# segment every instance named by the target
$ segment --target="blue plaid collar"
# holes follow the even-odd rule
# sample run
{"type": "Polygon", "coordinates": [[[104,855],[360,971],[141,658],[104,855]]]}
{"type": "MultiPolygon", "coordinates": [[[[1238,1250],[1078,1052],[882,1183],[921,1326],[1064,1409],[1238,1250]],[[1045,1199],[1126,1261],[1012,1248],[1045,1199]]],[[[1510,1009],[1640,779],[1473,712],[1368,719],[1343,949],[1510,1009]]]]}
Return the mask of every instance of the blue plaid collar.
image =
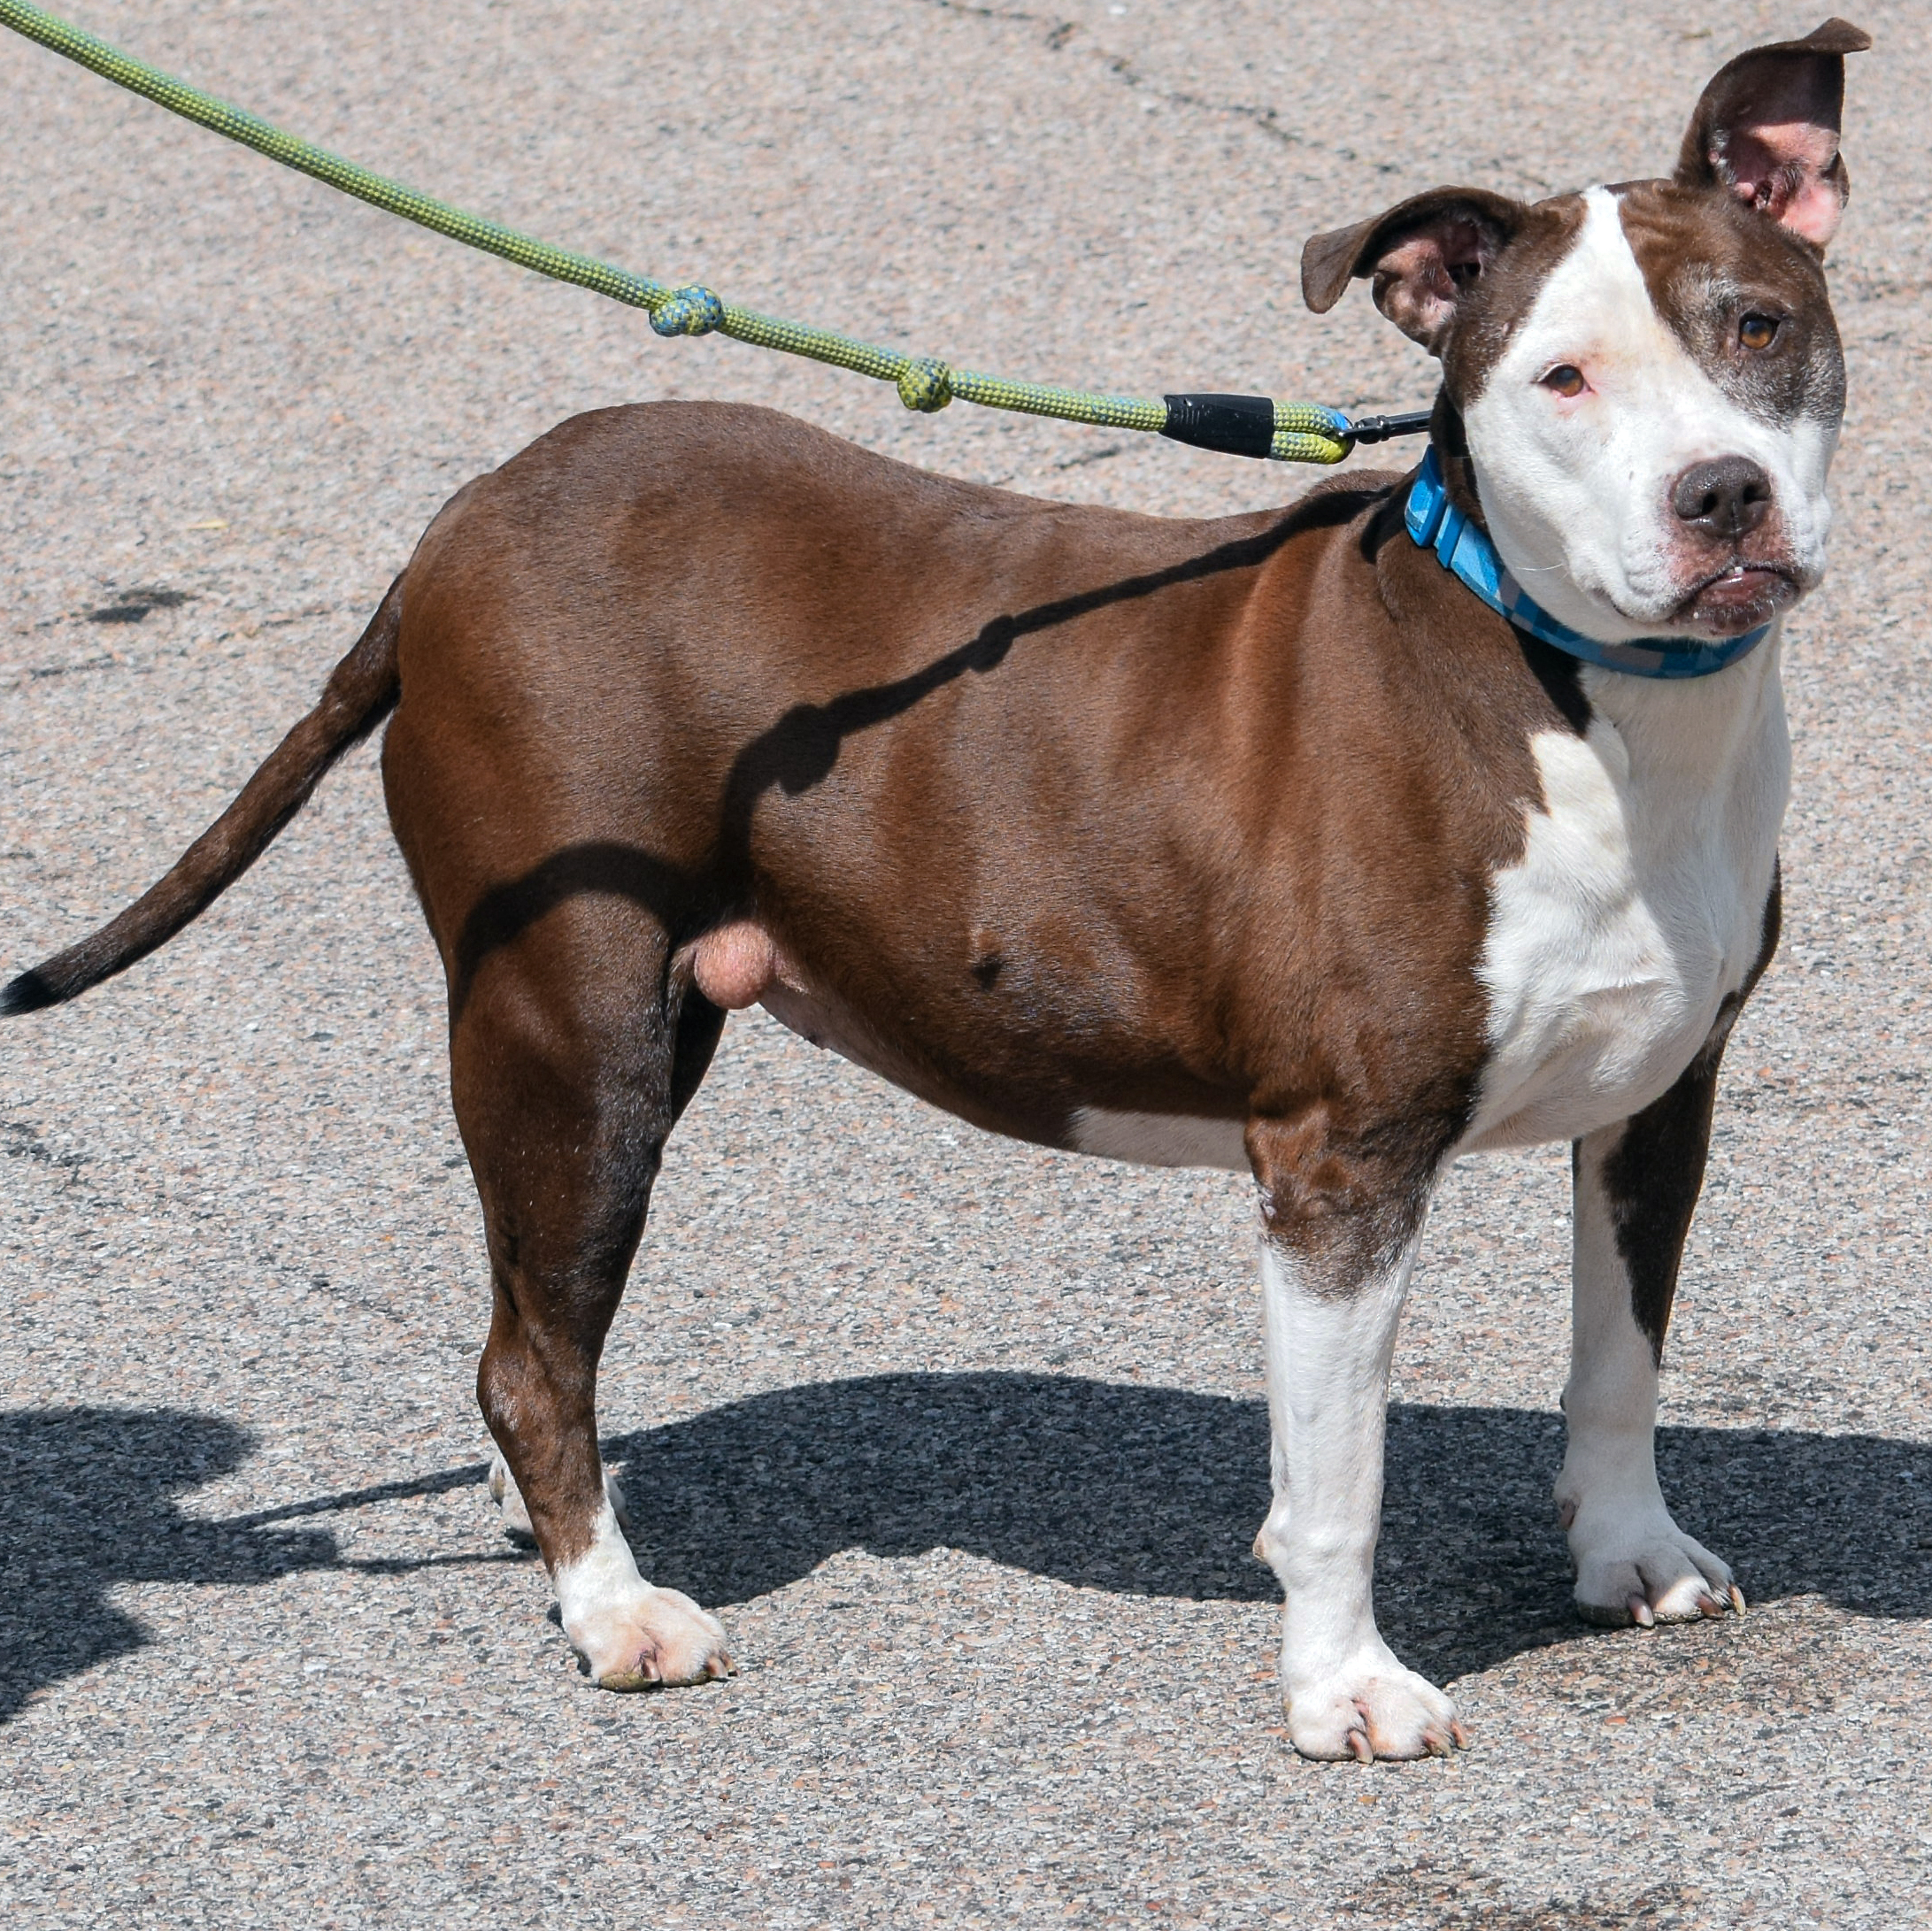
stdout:
{"type": "Polygon", "coordinates": [[[1405,523],[1418,546],[1433,550],[1439,562],[1488,605],[1520,630],[1573,657],[1620,673],[1657,679],[1697,678],[1713,673],[1741,659],[1764,640],[1772,627],[1768,623],[1736,638],[1715,643],[1659,637],[1609,644],[1588,638],[1550,616],[1529,597],[1505,566],[1489,535],[1451,503],[1433,446],[1429,448],[1408,497],[1405,523]]]}

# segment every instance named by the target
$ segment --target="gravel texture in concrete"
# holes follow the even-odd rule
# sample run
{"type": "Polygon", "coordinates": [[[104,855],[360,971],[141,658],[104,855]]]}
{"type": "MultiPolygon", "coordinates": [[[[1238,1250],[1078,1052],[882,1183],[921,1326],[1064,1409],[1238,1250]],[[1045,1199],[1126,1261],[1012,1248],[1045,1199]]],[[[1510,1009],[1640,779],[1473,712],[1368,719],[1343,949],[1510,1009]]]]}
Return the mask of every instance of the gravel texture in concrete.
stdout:
{"type": "MultiPolygon", "coordinates": [[[[748,1018],[677,1137],[604,1373],[603,1411],[649,1572],[721,1610],[743,1670],[710,1689],[621,1699],[581,1688],[537,1566],[498,1533],[470,1388],[487,1299],[476,1210],[446,1105],[436,966],[387,833],[371,751],[354,755],[257,870],[166,951],[72,1008],[9,1024],[0,1045],[0,1905],[10,1925],[870,1925],[1887,1926],[1932,1921],[1924,1741],[1932,1635],[1932,1439],[1928,1434],[1928,726],[1932,50],[1923,6],[1884,0],[1859,12],[1880,49],[1851,64],[1846,142],[1856,192],[1831,270],[1852,376],[1832,580],[1791,625],[1788,679],[1797,747],[1785,946],[1735,1041],[1666,1379],[1665,1477],[1683,1526],[1736,1562],[1756,1606],[1744,1621],[1609,1635],[1576,1625],[1550,1499],[1566,1339],[1566,1164],[1561,1150],[1463,1166],[1450,1177],[1400,1342],[1380,1585],[1383,1626],[1405,1658],[1454,1689],[1477,1743],[1457,1760],[1366,1771],[1296,1759],[1274,1702],[1273,1581],[1246,1552],[1265,1504],[1265,1424],[1247,1189],[1232,1176],[1145,1173],[992,1142],[748,1018]]],[[[1813,24],[1794,4],[1612,4],[863,0],[663,4],[72,0],[88,26],[365,162],[541,235],[777,311],[1015,374],[1140,389],[1226,387],[1388,410],[1427,402],[1431,367],[1355,294],[1326,319],[1299,307],[1300,241],[1444,179],[1529,195],[1659,169],[1707,73],[1740,47],[1813,24]]],[[[1189,513],[1283,500],[1305,477],[1157,442],[970,412],[909,418],[886,389],[720,342],[661,344],[634,314],[419,235],[10,40],[1,46],[0,941],[18,966],[81,934],[158,875],[305,706],[446,494],[570,412],[630,398],[707,395],[771,401],[900,457],[1041,493],[1189,513]]]]}

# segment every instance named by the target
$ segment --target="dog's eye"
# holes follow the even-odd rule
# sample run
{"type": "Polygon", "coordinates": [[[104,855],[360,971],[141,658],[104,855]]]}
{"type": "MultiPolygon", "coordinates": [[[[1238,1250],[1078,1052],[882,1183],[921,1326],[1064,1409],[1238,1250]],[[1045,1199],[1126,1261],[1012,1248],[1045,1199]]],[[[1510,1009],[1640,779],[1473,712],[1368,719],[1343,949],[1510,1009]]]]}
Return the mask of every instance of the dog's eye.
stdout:
{"type": "Polygon", "coordinates": [[[1739,342],[1745,350],[1760,350],[1769,347],[1777,336],[1781,325],[1779,319],[1757,313],[1744,315],[1739,325],[1739,342]]]}
{"type": "Polygon", "coordinates": [[[1588,385],[1581,370],[1572,365],[1559,365],[1549,371],[1541,380],[1542,384],[1565,398],[1574,397],[1582,393],[1588,385]]]}

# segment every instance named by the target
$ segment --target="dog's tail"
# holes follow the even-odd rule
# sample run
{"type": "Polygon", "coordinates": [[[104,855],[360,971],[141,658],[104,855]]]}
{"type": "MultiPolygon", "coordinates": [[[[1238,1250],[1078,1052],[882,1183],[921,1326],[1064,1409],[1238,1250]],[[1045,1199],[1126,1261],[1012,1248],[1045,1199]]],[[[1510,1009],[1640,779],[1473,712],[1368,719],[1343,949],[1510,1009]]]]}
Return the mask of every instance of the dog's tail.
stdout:
{"type": "Polygon", "coordinates": [[[95,933],[15,978],[0,991],[0,1016],[28,1012],[66,1001],[138,961],[181,931],[248,869],[300,809],[331,765],[392,711],[401,692],[396,655],[404,578],[397,576],[356,646],[337,664],[316,707],[289,731],[222,814],[141,898],[95,933]]]}

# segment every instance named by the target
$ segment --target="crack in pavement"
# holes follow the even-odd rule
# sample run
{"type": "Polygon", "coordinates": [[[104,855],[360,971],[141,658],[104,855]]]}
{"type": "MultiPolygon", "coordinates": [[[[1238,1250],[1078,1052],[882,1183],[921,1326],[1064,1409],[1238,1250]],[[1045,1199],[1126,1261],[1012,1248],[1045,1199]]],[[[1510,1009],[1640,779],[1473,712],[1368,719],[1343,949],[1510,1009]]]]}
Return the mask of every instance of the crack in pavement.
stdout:
{"type": "MultiPolygon", "coordinates": [[[[1175,107],[1242,120],[1280,145],[1331,155],[1345,161],[1368,165],[1380,174],[1399,174],[1404,168],[1401,160],[1374,159],[1343,143],[1312,138],[1282,123],[1281,109],[1272,106],[1218,99],[1184,88],[1166,87],[1146,74],[1129,57],[1089,42],[1076,50],[1097,64],[1123,86],[1175,107]]],[[[921,0],[921,4],[957,16],[1003,24],[1045,28],[1044,42],[1049,50],[1059,53],[1087,31],[1080,22],[1043,12],[979,4],[972,0],[921,0]]],[[[1524,168],[1516,158],[1494,157],[1485,164],[1498,173],[1513,170],[1545,194],[1554,191],[1548,181],[1524,168]]]]}
{"type": "MultiPolygon", "coordinates": [[[[1149,77],[1130,58],[1089,43],[1075,50],[1101,66],[1126,88],[1180,108],[1243,120],[1283,146],[1326,151],[1351,162],[1363,158],[1355,150],[1331,142],[1313,141],[1282,124],[1279,108],[1220,100],[1186,89],[1166,87],[1149,77]]],[[[1044,43],[1050,51],[1061,52],[1085,31],[1081,22],[1025,10],[973,4],[973,0],[923,0],[926,4],[952,14],[1008,25],[1022,25],[1045,28],[1044,43]]],[[[1371,163],[1381,173],[1398,173],[1400,165],[1393,162],[1371,163]]]]}

